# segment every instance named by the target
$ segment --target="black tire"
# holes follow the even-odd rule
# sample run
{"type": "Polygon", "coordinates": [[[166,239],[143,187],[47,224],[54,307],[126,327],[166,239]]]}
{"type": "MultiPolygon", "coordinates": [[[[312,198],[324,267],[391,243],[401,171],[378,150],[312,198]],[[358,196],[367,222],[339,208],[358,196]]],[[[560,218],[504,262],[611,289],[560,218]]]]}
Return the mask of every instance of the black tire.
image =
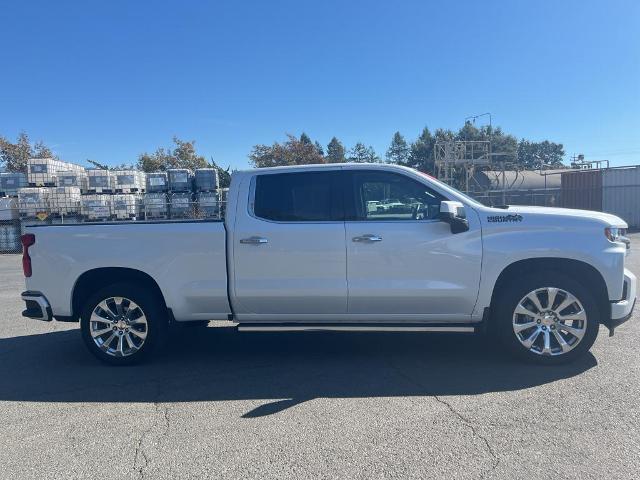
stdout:
{"type": "Polygon", "coordinates": [[[593,345],[598,335],[601,314],[597,304],[594,300],[595,296],[586,285],[559,272],[554,271],[547,273],[534,273],[514,279],[494,300],[493,313],[490,325],[490,333],[496,338],[509,353],[526,362],[544,365],[556,365],[572,362],[585,354],[593,345]],[[578,299],[586,313],[586,330],[580,341],[570,351],[556,355],[543,355],[531,351],[522,344],[514,332],[513,319],[515,308],[523,297],[532,291],[546,287],[554,287],[569,292],[578,299]]]}
{"type": "Polygon", "coordinates": [[[147,288],[129,283],[118,283],[107,286],[90,296],[85,303],[82,311],[80,323],[82,338],[89,351],[100,360],[113,365],[130,365],[147,359],[151,354],[162,346],[166,337],[168,325],[166,310],[161,299],[156,293],[147,288]],[[94,310],[102,301],[112,297],[123,297],[136,303],[143,312],[147,322],[146,337],[138,350],[126,356],[114,356],[104,351],[97,345],[92,336],[90,319],[94,310]]]}

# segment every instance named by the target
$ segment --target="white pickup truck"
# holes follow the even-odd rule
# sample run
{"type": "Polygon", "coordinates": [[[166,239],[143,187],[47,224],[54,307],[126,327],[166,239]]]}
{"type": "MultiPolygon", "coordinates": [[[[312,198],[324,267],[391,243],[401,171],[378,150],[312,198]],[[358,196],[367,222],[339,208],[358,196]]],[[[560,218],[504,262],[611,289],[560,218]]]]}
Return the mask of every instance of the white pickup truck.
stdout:
{"type": "Polygon", "coordinates": [[[26,317],[43,320],[80,321],[82,337],[90,351],[104,361],[116,364],[133,362],[164,346],[176,323],[189,322],[204,326],[210,320],[235,321],[241,331],[319,330],[476,332],[497,338],[504,347],[524,359],[549,365],[574,359],[592,347],[602,323],[612,330],[631,316],[636,296],[636,277],[624,267],[630,244],[624,236],[627,225],[619,217],[597,212],[537,207],[489,208],[429,176],[407,168],[377,164],[336,164],[328,165],[258,169],[233,174],[225,221],[142,222],[31,227],[23,237],[23,263],[27,289],[22,295],[26,317]],[[369,208],[392,198],[394,208],[369,208]]]}

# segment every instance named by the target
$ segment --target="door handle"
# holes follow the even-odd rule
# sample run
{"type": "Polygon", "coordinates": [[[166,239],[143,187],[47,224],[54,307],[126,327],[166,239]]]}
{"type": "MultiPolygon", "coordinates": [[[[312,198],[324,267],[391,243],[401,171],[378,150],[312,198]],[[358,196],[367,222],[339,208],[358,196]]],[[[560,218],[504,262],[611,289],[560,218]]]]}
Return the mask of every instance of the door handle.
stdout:
{"type": "Polygon", "coordinates": [[[382,237],[377,235],[369,234],[353,237],[352,242],[368,243],[378,242],[382,241],[382,237]]]}
{"type": "Polygon", "coordinates": [[[263,237],[253,236],[248,238],[240,239],[240,243],[243,244],[257,245],[266,244],[268,243],[268,240],[263,237]]]}

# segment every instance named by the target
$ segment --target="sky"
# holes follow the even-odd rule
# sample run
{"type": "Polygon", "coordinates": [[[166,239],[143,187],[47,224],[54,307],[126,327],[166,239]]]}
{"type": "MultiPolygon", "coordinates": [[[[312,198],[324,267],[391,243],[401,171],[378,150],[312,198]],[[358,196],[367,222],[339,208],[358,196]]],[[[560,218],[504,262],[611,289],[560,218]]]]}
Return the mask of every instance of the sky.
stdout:
{"type": "MultiPolygon", "coordinates": [[[[493,124],[520,138],[563,142],[567,156],[582,153],[590,160],[609,159],[613,165],[640,164],[640,1],[591,1],[278,1],[43,1],[6,1],[0,11],[0,135],[14,139],[21,130],[49,145],[62,159],[82,164],[88,158],[107,164],[134,163],[140,153],[170,146],[173,135],[196,142],[197,151],[225,167],[246,168],[251,146],[286,140],[286,133],[298,135],[303,131],[325,146],[335,134],[348,148],[361,140],[383,156],[395,131],[399,131],[411,142],[424,127],[458,129],[467,116],[490,112],[493,124]]],[[[483,116],[475,124],[486,124],[489,116],[483,116]]]]}

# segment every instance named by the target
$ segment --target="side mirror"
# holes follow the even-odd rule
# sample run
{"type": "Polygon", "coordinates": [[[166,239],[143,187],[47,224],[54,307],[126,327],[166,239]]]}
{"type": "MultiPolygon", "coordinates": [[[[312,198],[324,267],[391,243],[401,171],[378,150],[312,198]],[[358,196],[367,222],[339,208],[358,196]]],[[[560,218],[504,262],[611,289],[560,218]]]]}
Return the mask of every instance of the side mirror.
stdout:
{"type": "Polygon", "coordinates": [[[448,223],[453,234],[461,233],[469,230],[469,225],[466,216],[464,206],[461,202],[453,201],[442,201],[440,205],[440,212],[439,217],[441,221],[448,223]]]}

